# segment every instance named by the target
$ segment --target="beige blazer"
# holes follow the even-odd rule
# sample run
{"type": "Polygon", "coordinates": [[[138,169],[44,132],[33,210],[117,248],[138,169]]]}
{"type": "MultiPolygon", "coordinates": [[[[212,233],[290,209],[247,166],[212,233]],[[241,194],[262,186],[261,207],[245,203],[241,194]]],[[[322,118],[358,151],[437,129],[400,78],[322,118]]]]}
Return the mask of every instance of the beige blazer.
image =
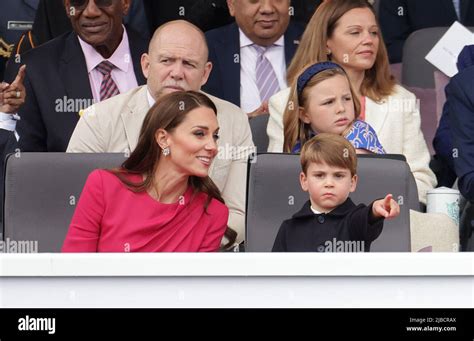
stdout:
{"type": "MultiPolygon", "coordinates": [[[[68,145],[67,152],[123,152],[128,154],[136,148],[142,123],[149,109],[149,105],[147,97],[147,89],[145,85],[96,104],[86,109],[79,120],[68,145]]],[[[230,211],[228,225],[239,233],[237,242],[243,241],[245,234],[245,207],[247,163],[246,157],[254,148],[251,132],[247,116],[236,106],[229,102],[208,95],[216,106],[218,111],[217,117],[220,128],[220,137],[218,141],[218,154],[210,169],[210,176],[220,190],[230,211]]]]}
{"type": "MultiPolygon", "coordinates": [[[[387,153],[396,154],[401,154],[405,156],[416,181],[420,201],[426,204],[426,192],[436,186],[437,182],[434,174],[429,167],[430,155],[420,127],[421,122],[419,109],[415,95],[397,84],[394,94],[379,103],[373,101],[366,97],[366,122],[372,126],[377,134],[380,141],[387,153]]],[[[279,92],[270,98],[269,105],[270,116],[267,128],[269,138],[268,152],[282,152],[284,139],[283,132],[283,115],[289,96],[289,88],[279,92]]]]}

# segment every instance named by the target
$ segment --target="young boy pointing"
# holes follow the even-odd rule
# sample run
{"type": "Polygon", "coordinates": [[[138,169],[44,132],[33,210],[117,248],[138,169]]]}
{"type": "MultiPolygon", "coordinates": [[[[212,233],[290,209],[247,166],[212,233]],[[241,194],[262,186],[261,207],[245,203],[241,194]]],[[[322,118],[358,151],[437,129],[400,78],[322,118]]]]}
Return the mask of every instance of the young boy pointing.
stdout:
{"type": "Polygon", "coordinates": [[[398,216],[400,210],[399,206],[392,198],[390,193],[384,199],[376,200],[367,206],[363,204],[355,205],[349,197],[349,193],[355,192],[357,181],[357,159],[354,147],[341,135],[321,133],[309,140],[304,146],[301,152],[301,165],[300,182],[303,190],[309,192],[310,200],[306,202],[302,209],[291,218],[282,223],[273,246],[272,252],[312,252],[335,251],[370,251],[370,245],[381,233],[384,220],[398,216]],[[353,242],[357,242],[360,250],[353,250],[353,242]],[[345,242],[352,243],[350,248],[344,248],[345,242]]]}

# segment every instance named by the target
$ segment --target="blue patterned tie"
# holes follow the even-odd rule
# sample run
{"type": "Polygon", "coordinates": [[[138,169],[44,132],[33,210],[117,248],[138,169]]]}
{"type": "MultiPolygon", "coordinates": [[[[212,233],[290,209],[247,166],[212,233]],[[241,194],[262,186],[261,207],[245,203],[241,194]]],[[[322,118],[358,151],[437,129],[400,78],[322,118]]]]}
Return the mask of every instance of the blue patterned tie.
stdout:
{"type": "Polygon", "coordinates": [[[260,93],[260,97],[262,102],[268,101],[269,98],[279,90],[279,86],[277,77],[275,72],[269,60],[265,57],[265,53],[267,50],[267,48],[254,44],[253,46],[256,50],[258,54],[256,66],[256,82],[260,93]]]}

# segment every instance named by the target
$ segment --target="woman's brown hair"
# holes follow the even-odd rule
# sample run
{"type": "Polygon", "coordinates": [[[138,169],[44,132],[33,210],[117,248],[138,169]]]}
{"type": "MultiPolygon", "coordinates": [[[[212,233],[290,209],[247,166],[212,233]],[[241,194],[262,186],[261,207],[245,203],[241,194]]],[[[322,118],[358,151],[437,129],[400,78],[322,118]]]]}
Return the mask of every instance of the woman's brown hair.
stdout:
{"type": "Polygon", "coordinates": [[[295,79],[291,86],[289,100],[283,116],[284,138],[283,151],[290,154],[298,141],[302,147],[311,137],[312,133],[311,125],[302,121],[299,114],[300,108],[304,108],[307,112],[309,101],[309,92],[312,87],[328,79],[338,75],[345,77],[349,84],[352,98],[354,105],[355,120],[359,117],[361,108],[360,102],[356,95],[348,77],[344,70],[338,67],[333,68],[322,71],[313,76],[306,84],[300,95],[298,94],[297,87],[297,81],[300,75],[304,73],[310,65],[306,65],[301,71],[295,79]]]}
{"type": "MultiPolygon", "coordinates": [[[[331,60],[327,54],[327,40],[332,37],[339,20],[344,14],[353,9],[360,8],[369,8],[376,17],[373,7],[367,0],[327,0],[322,3],[314,13],[305,30],[297,50],[288,69],[287,74],[288,84],[293,84],[299,73],[305,65],[331,60]]],[[[387,51],[381,35],[379,34],[380,42],[376,57],[373,67],[365,72],[365,77],[361,85],[360,94],[370,98],[375,101],[379,101],[393,93],[396,82],[390,71],[387,51]]]]}
{"type": "MultiPolygon", "coordinates": [[[[193,91],[179,91],[162,96],[149,110],[145,118],[141,129],[137,146],[128,159],[122,164],[120,168],[109,170],[114,174],[133,192],[142,192],[150,189],[153,185],[154,174],[160,158],[162,154],[162,150],[156,141],[155,136],[156,131],[161,128],[171,133],[184,121],[188,113],[197,108],[202,107],[206,107],[212,109],[217,116],[217,110],[215,105],[206,95],[193,91]],[[145,180],[138,182],[132,182],[127,178],[127,174],[136,174],[145,175],[145,180]]],[[[206,210],[211,200],[215,199],[225,204],[219,190],[209,176],[203,178],[195,176],[190,176],[188,181],[193,190],[193,196],[201,192],[207,194],[207,198],[204,208],[206,210]]],[[[235,240],[236,232],[228,228],[225,234],[231,245],[235,240]]]]}

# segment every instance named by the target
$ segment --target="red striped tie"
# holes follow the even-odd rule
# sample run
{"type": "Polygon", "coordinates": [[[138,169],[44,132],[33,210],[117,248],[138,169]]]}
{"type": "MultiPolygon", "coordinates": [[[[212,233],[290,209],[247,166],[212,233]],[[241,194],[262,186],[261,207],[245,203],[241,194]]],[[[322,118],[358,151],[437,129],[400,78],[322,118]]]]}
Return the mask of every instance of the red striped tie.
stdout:
{"type": "Polygon", "coordinates": [[[119,89],[114,81],[111,76],[111,72],[116,67],[108,61],[104,61],[95,67],[103,76],[103,77],[100,89],[100,100],[102,101],[109,98],[114,96],[120,93],[119,89]]]}

